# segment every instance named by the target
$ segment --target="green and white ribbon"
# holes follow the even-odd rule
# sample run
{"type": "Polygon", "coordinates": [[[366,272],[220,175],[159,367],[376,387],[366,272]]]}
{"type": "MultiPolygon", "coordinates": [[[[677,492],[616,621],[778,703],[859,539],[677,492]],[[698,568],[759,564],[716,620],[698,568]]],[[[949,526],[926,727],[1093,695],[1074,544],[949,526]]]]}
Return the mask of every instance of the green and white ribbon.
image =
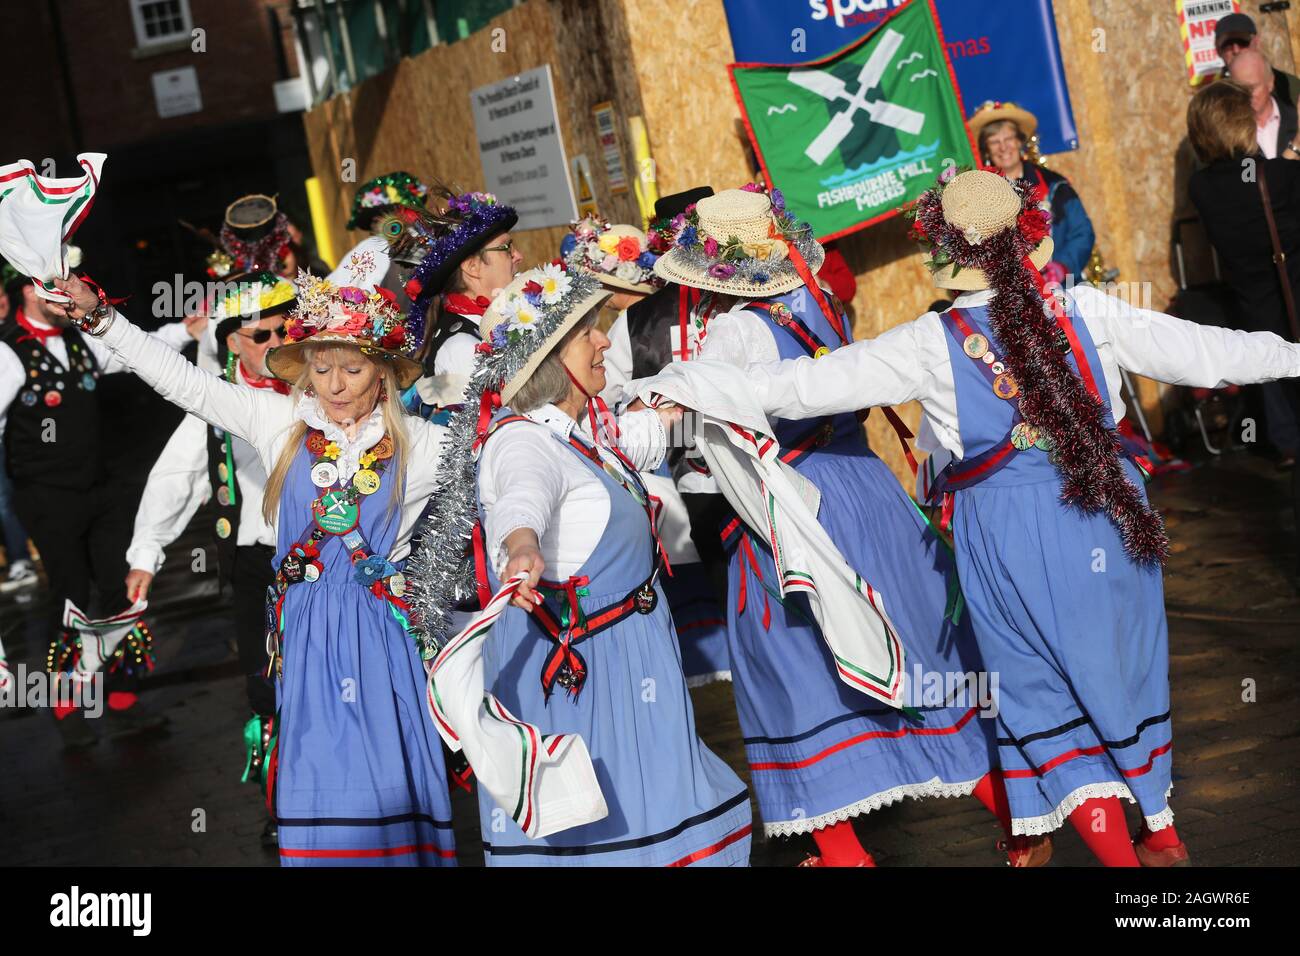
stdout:
{"type": "Polygon", "coordinates": [[[487,691],[482,657],[484,641],[526,577],[520,573],[504,584],[475,618],[442,648],[429,667],[426,702],[438,732],[452,752],[463,751],[480,784],[532,840],[604,818],[608,813],[585,742],[574,733],[545,734],[537,727],[514,716],[494,695],[487,691]]]}

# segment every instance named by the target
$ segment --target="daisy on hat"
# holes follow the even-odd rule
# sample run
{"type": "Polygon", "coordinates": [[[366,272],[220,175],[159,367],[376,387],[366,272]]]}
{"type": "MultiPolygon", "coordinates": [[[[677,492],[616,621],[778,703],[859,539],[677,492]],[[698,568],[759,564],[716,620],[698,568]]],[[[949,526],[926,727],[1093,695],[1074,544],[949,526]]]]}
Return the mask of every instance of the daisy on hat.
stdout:
{"type": "Polygon", "coordinates": [[[783,294],[804,285],[815,286],[815,275],[824,262],[825,252],[813,236],[810,224],[800,222],[786,210],[781,192],[774,189],[769,195],[761,185],[751,184],[739,189],[729,189],[701,199],[673,220],[674,244],[655,264],[655,273],[665,281],[747,299],[757,299],[783,294]]]}
{"type": "Polygon", "coordinates": [[[648,295],[665,284],[653,271],[658,257],[650,248],[647,234],[635,226],[623,224],[612,225],[600,218],[592,216],[573,223],[570,229],[575,241],[565,260],[569,268],[594,273],[604,285],[614,290],[648,295]]]}
{"type": "Polygon", "coordinates": [[[352,286],[340,286],[301,270],[294,284],[297,289],[297,308],[285,325],[285,344],[268,352],[267,364],[270,371],[279,378],[292,384],[297,383],[306,367],[308,346],[320,344],[344,344],[357,346],[363,354],[382,363],[391,365],[401,388],[408,388],[420,375],[421,367],[409,354],[417,343],[398,304],[395,294],[381,287],[369,289],[352,286]]]}

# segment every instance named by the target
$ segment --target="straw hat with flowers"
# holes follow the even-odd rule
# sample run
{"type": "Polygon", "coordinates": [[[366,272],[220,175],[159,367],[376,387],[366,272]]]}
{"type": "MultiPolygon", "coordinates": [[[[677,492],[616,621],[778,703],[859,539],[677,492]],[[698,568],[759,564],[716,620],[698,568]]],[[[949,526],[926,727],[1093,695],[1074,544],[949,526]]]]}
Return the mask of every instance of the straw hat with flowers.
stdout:
{"type": "Polygon", "coordinates": [[[825,254],[808,224],[799,222],[785,209],[780,190],[772,190],[770,196],[758,185],[726,190],[702,199],[674,220],[676,235],[673,247],[655,263],[655,273],[667,282],[750,299],[770,297],[792,291],[810,280],[824,263],[825,254]]]}
{"type": "Polygon", "coordinates": [[[649,295],[664,284],[655,274],[653,269],[658,257],[650,248],[646,233],[635,226],[622,224],[612,225],[596,217],[588,217],[573,223],[572,230],[576,242],[566,258],[566,263],[571,270],[581,270],[595,274],[604,285],[612,289],[649,295]]]}
{"type": "Polygon", "coordinates": [[[401,389],[408,388],[422,373],[421,365],[409,355],[418,343],[416,336],[412,334],[394,293],[381,287],[372,290],[351,286],[340,286],[301,270],[295,282],[297,290],[297,308],[285,324],[285,344],[268,351],[267,367],[276,377],[295,385],[306,364],[306,347],[316,344],[354,344],[367,356],[392,366],[401,389]]]}

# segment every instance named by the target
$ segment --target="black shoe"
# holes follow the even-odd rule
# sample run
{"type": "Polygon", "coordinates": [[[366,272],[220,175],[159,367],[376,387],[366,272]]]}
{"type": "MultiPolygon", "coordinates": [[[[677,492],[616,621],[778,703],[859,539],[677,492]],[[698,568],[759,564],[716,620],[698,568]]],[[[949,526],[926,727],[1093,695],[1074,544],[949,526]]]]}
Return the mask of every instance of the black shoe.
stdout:
{"type": "Polygon", "coordinates": [[[129,708],[118,710],[106,708],[105,713],[107,732],[107,738],[112,739],[155,731],[160,729],[169,723],[169,719],[164,715],[144,708],[137,704],[129,708]]]}
{"type": "Polygon", "coordinates": [[[55,719],[62,741],[62,750],[69,753],[84,750],[94,745],[98,739],[87,723],[84,714],[78,708],[61,719],[55,719]]]}
{"type": "Polygon", "coordinates": [[[278,848],[278,826],[275,820],[268,818],[260,837],[262,848],[268,851],[276,851],[278,848]]]}

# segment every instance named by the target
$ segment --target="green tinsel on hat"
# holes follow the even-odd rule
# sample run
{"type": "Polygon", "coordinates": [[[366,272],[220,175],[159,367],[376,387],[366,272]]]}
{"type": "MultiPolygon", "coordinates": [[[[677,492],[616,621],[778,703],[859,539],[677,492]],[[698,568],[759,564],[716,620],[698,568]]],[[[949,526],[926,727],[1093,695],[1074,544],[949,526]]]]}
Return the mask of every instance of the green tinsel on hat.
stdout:
{"type": "Polygon", "coordinates": [[[351,214],[346,229],[368,229],[377,216],[398,206],[406,206],[412,208],[424,208],[427,199],[429,187],[405,171],[395,171],[373,178],[360,186],[355,195],[351,214]]]}

